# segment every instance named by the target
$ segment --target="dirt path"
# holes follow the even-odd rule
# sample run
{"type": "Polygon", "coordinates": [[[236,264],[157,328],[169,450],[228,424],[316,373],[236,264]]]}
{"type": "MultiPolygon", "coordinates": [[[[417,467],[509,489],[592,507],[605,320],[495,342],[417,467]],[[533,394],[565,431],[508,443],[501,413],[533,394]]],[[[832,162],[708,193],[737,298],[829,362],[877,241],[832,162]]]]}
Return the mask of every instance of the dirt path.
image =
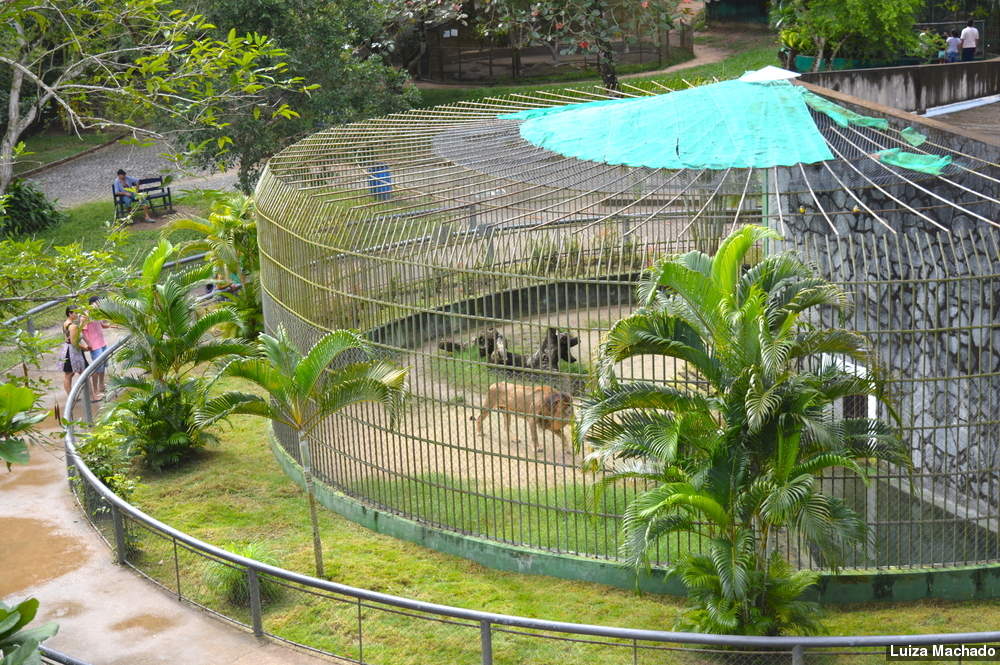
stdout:
{"type": "Polygon", "coordinates": [[[641,78],[681,71],[702,65],[713,64],[721,61],[733,54],[732,50],[706,45],[697,45],[694,47],[695,57],[690,60],[658,70],[631,74],[626,74],[619,77],[621,80],[630,79],[641,78]]]}

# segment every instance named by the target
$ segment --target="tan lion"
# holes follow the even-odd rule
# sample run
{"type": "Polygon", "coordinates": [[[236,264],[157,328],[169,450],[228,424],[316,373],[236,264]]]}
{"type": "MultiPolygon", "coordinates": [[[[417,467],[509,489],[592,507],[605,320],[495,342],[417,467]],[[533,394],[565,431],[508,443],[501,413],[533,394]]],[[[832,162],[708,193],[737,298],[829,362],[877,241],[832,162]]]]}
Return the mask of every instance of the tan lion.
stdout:
{"type": "Polygon", "coordinates": [[[477,421],[477,431],[480,436],[484,436],[483,422],[493,409],[503,412],[507,435],[510,439],[511,415],[521,415],[531,422],[532,443],[539,452],[541,448],[538,441],[538,429],[547,430],[557,435],[564,446],[567,442],[563,431],[573,416],[572,396],[549,386],[528,386],[504,382],[492,384],[489,388],[483,408],[478,417],[470,418],[477,421]]]}

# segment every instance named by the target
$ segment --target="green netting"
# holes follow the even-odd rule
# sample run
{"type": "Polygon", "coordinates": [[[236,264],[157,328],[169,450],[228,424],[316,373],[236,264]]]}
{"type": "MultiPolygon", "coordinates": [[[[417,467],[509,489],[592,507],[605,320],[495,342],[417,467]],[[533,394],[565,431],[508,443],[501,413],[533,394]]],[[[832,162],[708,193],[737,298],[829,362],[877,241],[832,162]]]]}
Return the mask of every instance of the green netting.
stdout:
{"type": "Polygon", "coordinates": [[[756,82],[732,80],[672,93],[647,97],[609,100],[501,115],[501,118],[525,120],[520,127],[520,137],[531,143],[565,156],[616,165],[675,169],[694,168],[715,169],[781,166],[832,160],[833,156],[818,129],[804,101],[805,90],[786,81],[756,82]]]}
{"type": "Polygon", "coordinates": [[[923,144],[928,139],[925,135],[910,127],[905,127],[900,133],[902,138],[906,140],[912,146],[917,147],[923,144]]]}
{"type": "Polygon", "coordinates": [[[952,163],[952,156],[941,156],[906,152],[898,148],[893,148],[876,153],[880,161],[887,164],[910,170],[933,175],[940,175],[948,165],[952,163]]]}
{"type": "Polygon", "coordinates": [[[861,115],[816,94],[803,90],[802,94],[805,101],[811,108],[826,115],[842,128],[851,125],[870,127],[886,130],[890,127],[887,119],[861,115]]]}

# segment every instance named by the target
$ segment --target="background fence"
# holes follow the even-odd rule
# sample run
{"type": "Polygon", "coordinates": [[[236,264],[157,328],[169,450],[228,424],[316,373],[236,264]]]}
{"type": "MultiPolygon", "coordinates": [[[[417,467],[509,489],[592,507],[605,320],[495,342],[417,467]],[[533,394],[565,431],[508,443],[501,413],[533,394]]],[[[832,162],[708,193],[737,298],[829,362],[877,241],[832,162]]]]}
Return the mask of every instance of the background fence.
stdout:
{"type": "MultiPolygon", "coordinates": [[[[69,484],[87,520],[114,552],[115,559],[172,595],[249,631],[348,662],[393,665],[423,664],[490,665],[531,663],[539,665],[584,663],[682,665],[713,663],[736,665],[847,665],[884,662],[887,645],[975,644],[1000,642],[1000,632],[936,635],[892,636],[754,638],[654,631],[548,621],[543,619],[504,615],[423,602],[329,582],[246,559],[196,539],[150,517],[110,492],[80,459],[74,447],[79,438],[87,436],[85,422],[67,426],[66,459],[69,484]],[[212,571],[224,566],[246,577],[247,594],[238,605],[231,602],[208,580],[212,571]],[[267,601],[280,594],[283,609],[292,604],[299,612],[322,617],[330,628],[322,633],[303,629],[285,612],[278,615],[267,601]]],[[[114,355],[108,352],[86,370],[69,396],[68,409],[71,417],[90,374],[114,355]]],[[[47,652],[47,662],[81,665],[55,652],[47,652]]]]}
{"type": "MultiPolygon", "coordinates": [[[[499,80],[517,80],[551,76],[579,70],[591,70],[595,76],[598,63],[596,53],[566,53],[570,44],[555,42],[545,46],[512,47],[502,41],[493,42],[475,37],[464,26],[428,31],[426,51],[416,65],[416,74],[420,79],[444,82],[495,82],[499,80]],[[443,37],[446,33],[450,35],[452,30],[458,33],[453,37],[443,37]]],[[[693,29],[686,24],[675,30],[655,30],[644,33],[637,25],[626,39],[613,43],[616,65],[622,66],[669,65],[677,61],[678,50],[693,58],[693,29]]]]}

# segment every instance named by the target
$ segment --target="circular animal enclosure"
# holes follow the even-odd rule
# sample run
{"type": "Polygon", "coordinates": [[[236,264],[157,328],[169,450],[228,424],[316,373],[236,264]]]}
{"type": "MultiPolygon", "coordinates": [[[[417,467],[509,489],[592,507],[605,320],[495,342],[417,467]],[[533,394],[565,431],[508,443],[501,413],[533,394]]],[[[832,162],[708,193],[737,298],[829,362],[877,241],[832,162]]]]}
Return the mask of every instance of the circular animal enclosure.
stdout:
{"type": "MultiPolygon", "coordinates": [[[[870,157],[875,151],[908,145],[903,126],[841,126],[813,108],[808,111],[835,158],[820,163],[718,168],[654,168],[613,165],[557,154],[522,138],[523,119],[497,116],[591,100],[595,94],[566,92],[518,96],[406,113],[319,132],[273,157],[257,189],[262,292],[268,329],[283,326],[305,347],[333,328],[364,330],[380,353],[409,368],[412,398],[399,421],[391,424],[377,405],[361,405],[328,420],[311,440],[315,474],[323,483],[358,502],[448,532],[534,549],[613,561],[618,555],[620,514],[638,487],[623,481],[593,502],[594,474],[581,470],[582,456],[568,442],[573,406],[586,390],[603,332],[632,309],[635,280],[656,256],[695,249],[710,253],[735,225],[752,222],[777,228],[785,240],[756,248],[750,258],[793,248],[814,262],[823,276],[848,288],[856,304],[846,326],[866,334],[891,374],[891,387],[912,455],[913,470],[879,466],[871,483],[832,474],[821,481],[861,513],[871,528],[872,543],[856,550],[847,567],[861,569],[907,569],[997,562],[1000,525],[998,414],[1000,404],[1000,245],[996,148],[926,126],[922,151],[953,158],[937,176],[897,167],[870,157]]],[[[618,367],[621,378],[685,383],[684,367],[650,357],[618,367]]],[[[824,569],[822,557],[785,534],[778,545],[799,568],[824,569]]],[[[702,545],[696,537],[664,539],[657,556],[661,563],[702,545]]],[[[880,415],[868,398],[848,397],[835,407],[845,414],[880,415]]],[[[299,456],[293,436],[278,428],[277,441],[292,458],[299,456]]],[[[662,94],[633,88],[630,95],[662,94]]]]}

